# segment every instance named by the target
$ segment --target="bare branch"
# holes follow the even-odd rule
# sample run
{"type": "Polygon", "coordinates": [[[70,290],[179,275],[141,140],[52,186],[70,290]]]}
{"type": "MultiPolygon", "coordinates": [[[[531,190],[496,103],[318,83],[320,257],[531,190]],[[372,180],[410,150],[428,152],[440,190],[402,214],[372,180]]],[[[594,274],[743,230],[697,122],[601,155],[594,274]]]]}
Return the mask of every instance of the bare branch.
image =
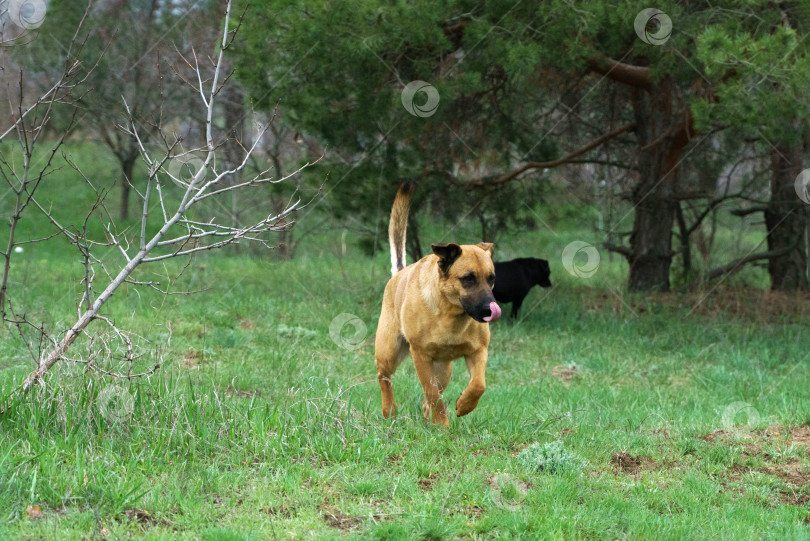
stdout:
{"type": "Polygon", "coordinates": [[[793,250],[796,246],[789,246],[787,248],[749,255],[738,259],[728,264],[717,268],[709,272],[700,280],[698,280],[687,286],[683,289],[695,289],[703,282],[712,280],[722,276],[730,276],[735,274],[741,270],[747,264],[761,260],[766,260],[779,257],[793,250]]]}
{"type": "Polygon", "coordinates": [[[633,129],[634,123],[627,123],[614,129],[593,140],[579,149],[570,153],[564,157],[554,160],[543,162],[528,162],[512,172],[490,179],[481,179],[467,184],[472,187],[500,185],[516,178],[525,172],[534,169],[538,169],[553,168],[565,164],[599,146],[610,139],[633,129]]]}

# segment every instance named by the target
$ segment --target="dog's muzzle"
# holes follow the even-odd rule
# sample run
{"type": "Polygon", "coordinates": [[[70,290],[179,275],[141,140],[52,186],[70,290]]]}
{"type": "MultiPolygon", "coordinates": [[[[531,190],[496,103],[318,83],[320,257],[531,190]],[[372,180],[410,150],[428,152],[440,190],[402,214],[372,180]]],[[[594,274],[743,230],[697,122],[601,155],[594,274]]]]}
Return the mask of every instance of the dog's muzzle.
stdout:
{"type": "Polygon", "coordinates": [[[492,301],[489,306],[490,315],[486,316],[482,318],[485,322],[492,322],[496,321],[501,318],[502,313],[501,309],[498,304],[494,301],[492,301]]]}
{"type": "Polygon", "coordinates": [[[467,314],[478,322],[485,323],[489,323],[499,320],[502,314],[501,308],[494,300],[490,294],[476,299],[468,297],[466,298],[462,297],[461,302],[462,306],[467,314]]]}

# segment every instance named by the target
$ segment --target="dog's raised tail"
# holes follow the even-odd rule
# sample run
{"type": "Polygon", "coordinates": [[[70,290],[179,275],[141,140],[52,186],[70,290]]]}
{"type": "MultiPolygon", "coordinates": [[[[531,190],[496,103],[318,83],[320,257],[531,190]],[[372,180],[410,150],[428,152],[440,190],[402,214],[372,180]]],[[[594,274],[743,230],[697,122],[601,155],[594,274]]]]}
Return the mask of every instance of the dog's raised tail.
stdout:
{"type": "Polygon", "coordinates": [[[391,213],[388,232],[391,254],[392,276],[405,267],[406,255],[406,234],[409,211],[411,205],[414,187],[411,182],[404,182],[399,188],[394,201],[391,213]]]}

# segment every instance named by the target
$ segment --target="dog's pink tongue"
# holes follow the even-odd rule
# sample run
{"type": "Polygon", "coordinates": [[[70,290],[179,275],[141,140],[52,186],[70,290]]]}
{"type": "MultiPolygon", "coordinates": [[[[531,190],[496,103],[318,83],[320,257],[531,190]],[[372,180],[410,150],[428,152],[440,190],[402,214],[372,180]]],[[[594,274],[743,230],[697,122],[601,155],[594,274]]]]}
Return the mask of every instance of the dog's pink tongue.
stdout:
{"type": "Polygon", "coordinates": [[[487,322],[492,322],[496,321],[501,318],[502,313],[501,309],[497,303],[493,301],[490,304],[491,315],[483,318],[487,322]]]}

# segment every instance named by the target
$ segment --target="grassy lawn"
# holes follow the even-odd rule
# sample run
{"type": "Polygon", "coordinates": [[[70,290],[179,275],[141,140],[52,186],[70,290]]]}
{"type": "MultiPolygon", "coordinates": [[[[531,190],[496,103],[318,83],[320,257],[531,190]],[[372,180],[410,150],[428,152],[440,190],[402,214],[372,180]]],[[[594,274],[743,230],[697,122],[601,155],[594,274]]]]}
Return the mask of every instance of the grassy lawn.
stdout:
{"type": "MultiPolygon", "coordinates": [[[[177,285],[207,291],[193,296],[169,296],[128,287],[114,296],[107,312],[147,354],[136,366],[148,370],[158,359],[162,366],[152,377],[113,381],[66,362],[57,366],[45,386],[16,401],[0,420],[0,539],[202,539],[209,540],[317,538],[418,539],[562,538],[629,539],[798,539],[810,537],[810,427],[809,296],[780,296],[746,286],[763,282],[762,270],[754,270],[719,287],[686,295],[631,296],[623,292],[624,264],[605,255],[597,275],[585,280],[565,273],[559,257],[567,243],[593,233],[562,233],[563,228],[508,237],[496,246],[497,256],[538,255],[551,260],[553,290],[534,290],[523,306],[520,320],[494,323],[486,393],[472,415],[452,419],[449,431],[429,425],[420,417],[421,390],[410,361],[404,362],[393,383],[400,414],[393,422],[382,419],[373,355],[373,337],[389,264],[386,252],[369,259],[350,241],[341,249],[341,230],[319,235],[290,263],[225,252],[194,259],[177,285]],[[536,469],[523,458],[529,445],[559,442],[577,458],[558,458],[566,467],[536,469]]],[[[70,247],[31,245],[19,257],[13,286],[30,313],[59,331],[75,319],[81,269],[70,247]]],[[[0,394],[7,396],[34,365],[12,327],[0,334],[0,394]]],[[[464,388],[467,372],[459,362],[445,397],[451,404],[464,388]]],[[[158,277],[168,271],[157,265],[140,275],[158,277]]],[[[77,357],[86,352],[88,337],[74,346],[77,357]]],[[[460,233],[456,240],[477,243],[472,234],[460,233]]],[[[90,335],[101,339],[104,328],[96,325],[90,335]]]]}

